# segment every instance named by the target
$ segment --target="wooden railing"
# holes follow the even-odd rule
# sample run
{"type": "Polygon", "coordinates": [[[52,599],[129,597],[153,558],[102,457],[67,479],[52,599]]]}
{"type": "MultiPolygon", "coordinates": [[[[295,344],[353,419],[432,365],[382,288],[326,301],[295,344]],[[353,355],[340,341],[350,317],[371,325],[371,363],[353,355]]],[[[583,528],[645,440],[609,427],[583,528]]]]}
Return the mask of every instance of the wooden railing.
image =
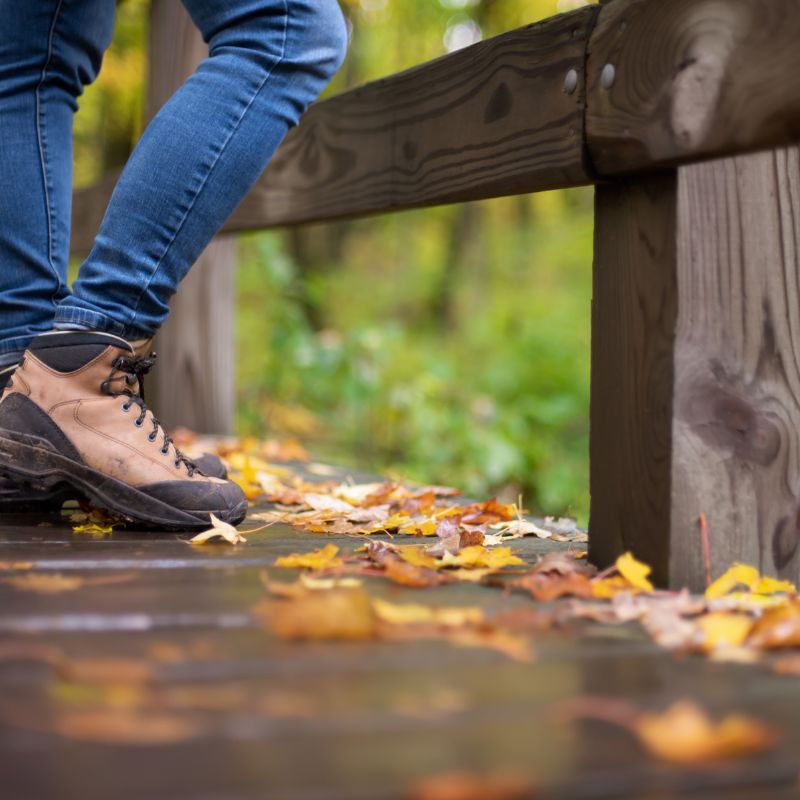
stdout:
{"type": "MultiPolygon", "coordinates": [[[[702,586],[707,549],[715,572],[735,558],[794,579],[800,575],[800,169],[797,150],[767,150],[800,142],[800,94],[794,79],[800,67],[800,0],[615,0],[530,25],[314,105],[287,138],[255,188],[224,226],[225,233],[596,183],[597,187],[592,331],[591,468],[591,556],[601,564],[628,548],[654,566],[658,582],[702,586]]],[[[77,253],[88,250],[114,183],[111,176],[76,194],[72,246],[77,253]]],[[[179,5],[155,2],[154,40],[179,5]]],[[[183,319],[209,318],[202,304],[183,319]]],[[[194,388],[221,382],[197,374],[194,388]]],[[[173,357],[181,360],[181,336],[176,334],[173,357]]],[[[186,59],[173,70],[177,79],[187,73],[186,59]]],[[[186,399],[172,391],[172,401],[185,409],[186,399]]]]}

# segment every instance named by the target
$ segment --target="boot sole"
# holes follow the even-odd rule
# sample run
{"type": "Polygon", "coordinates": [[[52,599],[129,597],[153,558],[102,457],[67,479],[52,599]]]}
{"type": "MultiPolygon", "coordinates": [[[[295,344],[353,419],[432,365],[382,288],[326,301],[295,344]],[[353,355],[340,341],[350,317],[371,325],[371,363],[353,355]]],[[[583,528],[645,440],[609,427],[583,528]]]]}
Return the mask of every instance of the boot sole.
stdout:
{"type": "Polygon", "coordinates": [[[0,487],[0,514],[7,513],[26,513],[51,514],[58,513],[65,502],[80,498],[80,494],[70,486],[61,485],[53,487],[46,491],[33,489],[27,480],[22,484],[15,484],[14,486],[0,487]]]}
{"type": "Polygon", "coordinates": [[[38,437],[0,429],[0,475],[15,481],[23,481],[38,489],[49,491],[58,485],[66,483],[78,491],[94,505],[111,511],[134,523],[145,523],[165,530],[184,531],[203,530],[209,527],[211,512],[223,521],[236,525],[246,517],[247,501],[243,501],[233,508],[216,511],[176,509],[125,483],[83,464],[78,463],[56,452],[49,442],[38,437]]]}

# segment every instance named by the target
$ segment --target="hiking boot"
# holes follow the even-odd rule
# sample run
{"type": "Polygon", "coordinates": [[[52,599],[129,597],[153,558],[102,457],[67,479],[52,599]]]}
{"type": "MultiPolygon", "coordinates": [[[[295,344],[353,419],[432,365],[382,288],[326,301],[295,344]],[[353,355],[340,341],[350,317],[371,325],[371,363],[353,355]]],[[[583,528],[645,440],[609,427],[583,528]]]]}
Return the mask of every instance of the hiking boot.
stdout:
{"type": "MultiPolygon", "coordinates": [[[[68,484],[58,484],[47,490],[33,488],[30,483],[13,480],[0,476],[0,514],[34,512],[42,514],[55,513],[60,511],[66,501],[82,501],[86,499],[68,484]]],[[[227,469],[219,457],[210,453],[204,453],[199,457],[192,460],[196,468],[206,476],[227,479],[227,469]]],[[[0,396],[1,396],[18,364],[0,371],[0,396]]]]}
{"type": "Polygon", "coordinates": [[[167,529],[190,530],[207,528],[210,514],[235,525],[246,515],[247,500],[237,484],[205,475],[179,451],[144,403],[140,390],[142,376],[150,369],[154,360],[137,355],[132,345],[117,336],[95,332],[71,331],[42,334],[33,340],[0,400],[0,474],[15,484],[51,492],[66,484],[78,495],[130,521],[167,529]]]}

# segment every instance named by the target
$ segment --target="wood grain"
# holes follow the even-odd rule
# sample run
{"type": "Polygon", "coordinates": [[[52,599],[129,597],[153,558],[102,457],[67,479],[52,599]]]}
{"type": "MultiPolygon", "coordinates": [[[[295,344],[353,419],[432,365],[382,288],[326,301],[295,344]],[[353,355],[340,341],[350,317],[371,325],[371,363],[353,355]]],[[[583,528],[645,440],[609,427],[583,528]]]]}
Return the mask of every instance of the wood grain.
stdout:
{"type": "Polygon", "coordinates": [[[604,567],[628,549],[653,566],[655,580],[664,586],[668,581],[669,539],[671,507],[670,487],[674,333],[676,318],[676,175],[672,173],[618,181],[597,188],[592,313],[591,405],[590,410],[590,559],[604,567]]]}
{"type": "MultiPolygon", "coordinates": [[[[582,9],[512,31],[409,70],[372,83],[311,106],[296,129],[291,131],[255,187],[227,222],[223,231],[236,231],[513,194],[590,183],[583,152],[584,68],[585,49],[596,8],[582,9]],[[563,90],[568,70],[576,69],[579,84],[571,95],[563,90]]],[[[151,64],[157,87],[172,85],[170,79],[199,55],[188,31],[180,25],[165,27],[162,21],[154,33],[169,46],[151,64]]],[[[107,180],[76,194],[72,250],[83,251],[96,232],[111,190],[107,180]]]]}
{"type": "MultiPolygon", "coordinates": [[[[232,237],[217,237],[206,249],[191,269],[171,303],[170,316],[158,335],[154,348],[159,354],[159,362],[148,386],[153,386],[153,395],[148,397],[160,419],[170,430],[182,425],[202,433],[230,433],[233,429],[235,409],[235,331],[234,327],[236,243],[232,237]]],[[[151,9],[150,42],[150,72],[146,108],[146,123],[195,69],[208,52],[200,34],[181,4],[170,0],[154,0],[151,9]]]]}
{"type": "Polygon", "coordinates": [[[800,272],[800,150],[793,148],[682,168],[679,172],[678,275],[679,311],[676,344],[675,419],[673,433],[673,501],[671,573],[673,581],[703,584],[697,520],[701,512],[707,515],[713,575],[719,574],[735,559],[796,581],[800,578],[800,272]]]}
{"type": "Polygon", "coordinates": [[[601,175],[619,174],[714,156],[737,153],[800,141],[800,94],[796,90],[794,77],[800,70],[800,4],[793,0],[617,0],[604,6],[589,45],[587,68],[588,94],[586,132],[592,160],[601,175]],[[609,90],[602,86],[601,73],[608,63],[615,68],[615,81],[609,90]]]}

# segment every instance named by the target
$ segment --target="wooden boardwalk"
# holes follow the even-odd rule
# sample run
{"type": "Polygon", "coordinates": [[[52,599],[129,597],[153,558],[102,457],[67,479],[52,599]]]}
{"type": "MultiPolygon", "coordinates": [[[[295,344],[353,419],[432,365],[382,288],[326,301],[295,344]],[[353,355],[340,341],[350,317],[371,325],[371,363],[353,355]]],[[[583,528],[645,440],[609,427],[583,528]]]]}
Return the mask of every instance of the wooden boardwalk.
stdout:
{"type": "MultiPolygon", "coordinates": [[[[250,609],[265,593],[258,574],[280,555],[319,548],[322,539],[279,525],[252,535],[246,545],[193,547],[175,536],[121,532],[99,539],[75,533],[56,517],[48,527],[22,515],[0,519],[0,770],[3,800],[205,800],[437,798],[504,798],[529,796],[503,787],[516,782],[536,787],[529,795],[548,798],[668,797],[688,794],[706,798],[796,797],[800,744],[800,681],[753,666],[718,663],[699,657],[677,658],[651,644],[636,628],[572,624],[567,630],[535,636],[536,660],[523,664],[486,649],[455,647],[444,642],[286,643],[265,632],[250,609]],[[686,770],[654,761],[625,730],[597,721],[562,721],[556,713],[560,703],[583,694],[627,699],[646,709],[661,709],[677,698],[694,698],[713,714],[734,710],[750,713],[780,730],[780,744],[768,754],[723,767],[686,770]],[[419,794],[418,780],[456,771],[489,778],[488,786],[471,794],[419,794]],[[79,587],[57,593],[23,590],[8,579],[39,574],[85,580],[79,587]]],[[[530,607],[531,599],[465,583],[422,589],[405,588],[377,579],[365,579],[370,594],[399,602],[480,605],[487,608],[530,607]]],[[[528,558],[559,545],[527,538],[513,544],[528,558]]],[[[351,538],[330,537],[347,552],[360,544],[351,538]]]]}

